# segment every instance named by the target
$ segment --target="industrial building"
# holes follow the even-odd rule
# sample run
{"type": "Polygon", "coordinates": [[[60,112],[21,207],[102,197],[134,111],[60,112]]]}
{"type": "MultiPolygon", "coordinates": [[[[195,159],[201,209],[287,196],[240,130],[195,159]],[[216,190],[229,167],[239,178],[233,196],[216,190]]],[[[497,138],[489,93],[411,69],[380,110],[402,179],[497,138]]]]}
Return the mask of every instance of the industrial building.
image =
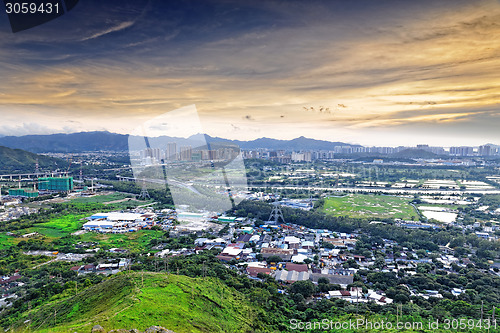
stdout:
{"type": "Polygon", "coordinates": [[[157,215],[153,213],[133,213],[111,212],[109,213],[97,213],[87,218],[90,222],[85,223],[82,228],[89,231],[110,232],[132,232],[147,226],[154,225],[154,219],[157,215]]]}
{"type": "Polygon", "coordinates": [[[73,177],[43,177],[38,179],[38,189],[42,191],[46,191],[67,192],[73,190],[73,177]]]}

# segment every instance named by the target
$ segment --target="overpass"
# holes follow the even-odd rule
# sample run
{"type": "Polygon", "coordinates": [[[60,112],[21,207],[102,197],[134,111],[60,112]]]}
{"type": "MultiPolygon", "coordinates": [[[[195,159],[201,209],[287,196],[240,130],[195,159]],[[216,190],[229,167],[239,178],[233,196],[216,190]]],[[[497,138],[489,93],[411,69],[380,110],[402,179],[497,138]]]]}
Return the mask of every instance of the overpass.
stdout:
{"type": "Polygon", "coordinates": [[[45,172],[33,173],[11,174],[6,174],[0,175],[0,181],[12,181],[16,182],[23,181],[34,181],[38,178],[42,177],[63,176],[63,175],[67,176],[69,172],[65,171],[58,171],[54,172],[45,172]]]}

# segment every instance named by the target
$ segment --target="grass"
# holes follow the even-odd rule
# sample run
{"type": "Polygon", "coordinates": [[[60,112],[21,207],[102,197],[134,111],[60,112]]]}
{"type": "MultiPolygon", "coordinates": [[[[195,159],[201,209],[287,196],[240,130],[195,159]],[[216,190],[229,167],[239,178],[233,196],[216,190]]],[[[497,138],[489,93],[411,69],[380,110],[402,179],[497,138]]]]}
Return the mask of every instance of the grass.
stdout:
{"type": "Polygon", "coordinates": [[[413,207],[409,203],[410,199],[392,196],[382,195],[347,194],[341,197],[330,197],[326,199],[323,209],[326,213],[337,216],[348,216],[358,218],[364,218],[368,217],[375,218],[398,218],[410,220],[419,216],[413,207]]]}
{"type": "Polygon", "coordinates": [[[63,237],[67,235],[76,231],[80,230],[82,226],[86,221],[81,219],[86,218],[87,214],[76,215],[72,214],[68,214],[63,216],[52,219],[48,222],[37,224],[30,228],[26,229],[26,232],[37,232],[49,238],[56,238],[63,237]]]}
{"type": "Polygon", "coordinates": [[[113,194],[100,195],[96,195],[89,197],[81,197],[75,198],[71,200],[72,202],[83,203],[104,203],[129,198],[133,198],[134,196],[129,194],[121,193],[111,193],[113,194]]]}
{"type": "MultiPolygon", "coordinates": [[[[46,237],[45,241],[50,242],[75,232],[81,230],[82,225],[86,222],[85,218],[92,215],[92,211],[87,213],[71,214],[62,215],[43,223],[37,223],[31,227],[16,231],[20,235],[28,233],[36,232],[46,237]]],[[[163,232],[144,230],[138,232],[123,234],[109,234],[87,233],[80,236],[81,241],[95,241],[99,242],[101,246],[116,247],[121,247],[139,251],[146,250],[149,242],[151,238],[159,237],[163,232]]],[[[113,194],[101,195],[88,198],[79,198],[72,200],[72,203],[81,204],[103,203],[132,198],[132,196],[122,193],[111,193],[113,194]]],[[[25,238],[8,236],[4,233],[0,233],[0,249],[5,249],[17,244],[22,240],[28,240],[25,238]]],[[[119,210],[131,206],[137,206],[146,204],[153,201],[125,201],[123,202],[113,203],[108,205],[105,210],[119,210]]]]}
{"type": "Polygon", "coordinates": [[[86,233],[80,236],[80,240],[86,242],[98,242],[100,247],[110,247],[108,248],[116,247],[123,248],[135,251],[144,251],[148,249],[148,245],[151,239],[161,237],[164,233],[163,231],[149,230],[139,230],[139,231],[122,234],[106,234],[91,232],[86,233]]]}
{"type": "Polygon", "coordinates": [[[130,207],[136,208],[134,207],[145,205],[153,202],[153,200],[148,200],[144,201],[140,200],[135,200],[135,196],[130,194],[125,193],[121,193],[115,192],[115,193],[100,195],[95,195],[91,197],[85,197],[75,198],[70,201],[77,203],[101,203],[107,205],[111,208],[116,209],[126,209],[130,207]],[[124,201],[117,202],[121,200],[124,201]]]}
{"type": "MultiPolygon", "coordinates": [[[[46,237],[48,242],[52,241],[61,237],[63,237],[81,229],[81,227],[86,221],[81,219],[87,216],[86,214],[77,215],[69,214],[52,219],[48,222],[36,224],[33,226],[28,228],[15,231],[15,233],[21,235],[29,233],[36,232],[46,237]]],[[[5,249],[17,244],[22,240],[28,240],[28,238],[16,237],[8,236],[4,233],[0,233],[0,249],[5,249]]]]}
{"type": "Polygon", "coordinates": [[[9,248],[12,246],[16,245],[19,241],[18,239],[11,236],[9,236],[4,233],[0,233],[0,250],[9,248]]]}
{"type": "Polygon", "coordinates": [[[31,311],[18,320],[17,325],[21,330],[25,318],[31,318],[31,331],[36,332],[90,332],[92,325],[101,325],[107,330],[123,328],[143,330],[154,325],[162,326],[177,333],[192,332],[250,332],[257,322],[258,309],[250,304],[240,293],[211,278],[206,279],[150,272],[148,273],[121,273],[99,284],[86,289],[78,294],[46,304],[31,311]]]}

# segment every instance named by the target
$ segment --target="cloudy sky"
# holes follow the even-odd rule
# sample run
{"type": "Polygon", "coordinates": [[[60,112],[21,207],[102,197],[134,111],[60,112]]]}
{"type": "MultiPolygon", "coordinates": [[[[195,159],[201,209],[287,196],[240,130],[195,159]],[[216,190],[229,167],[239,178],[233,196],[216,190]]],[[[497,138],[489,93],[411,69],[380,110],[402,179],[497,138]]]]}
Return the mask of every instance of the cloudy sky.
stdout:
{"type": "MultiPolygon", "coordinates": [[[[129,133],[140,124],[173,110],[195,104],[204,132],[215,136],[245,140],[266,137],[289,139],[301,136],[369,145],[413,145],[419,143],[434,145],[477,145],[490,142],[500,144],[500,0],[395,1],[314,1],[273,0],[251,1],[208,0],[175,1],[153,0],[82,0],[73,10],[53,21],[26,31],[11,33],[6,14],[0,14],[0,135],[17,135],[104,130],[120,133],[129,133]]],[[[164,135],[185,136],[199,128],[188,123],[164,135]]]]}

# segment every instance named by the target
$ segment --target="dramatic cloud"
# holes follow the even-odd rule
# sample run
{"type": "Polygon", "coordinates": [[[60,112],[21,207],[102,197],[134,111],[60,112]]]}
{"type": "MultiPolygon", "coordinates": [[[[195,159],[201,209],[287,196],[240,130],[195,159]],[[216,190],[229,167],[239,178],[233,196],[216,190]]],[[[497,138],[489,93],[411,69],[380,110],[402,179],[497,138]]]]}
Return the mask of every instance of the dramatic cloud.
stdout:
{"type": "Polygon", "coordinates": [[[490,123],[499,119],[500,81],[500,3],[496,1],[443,1],[401,2],[289,1],[238,2],[212,1],[166,3],[154,0],[146,3],[124,1],[112,10],[97,1],[90,1],[42,29],[16,34],[1,33],[0,50],[0,113],[2,121],[1,135],[16,128],[16,119],[7,115],[13,110],[39,124],[50,124],[54,119],[79,121],[81,130],[106,129],[126,134],[140,122],[174,109],[195,103],[208,134],[245,139],[266,136],[293,138],[301,135],[331,140],[342,140],[370,144],[413,143],[431,140],[435,143],[460,144],[499,141],[498,130],[490,123]]]}

